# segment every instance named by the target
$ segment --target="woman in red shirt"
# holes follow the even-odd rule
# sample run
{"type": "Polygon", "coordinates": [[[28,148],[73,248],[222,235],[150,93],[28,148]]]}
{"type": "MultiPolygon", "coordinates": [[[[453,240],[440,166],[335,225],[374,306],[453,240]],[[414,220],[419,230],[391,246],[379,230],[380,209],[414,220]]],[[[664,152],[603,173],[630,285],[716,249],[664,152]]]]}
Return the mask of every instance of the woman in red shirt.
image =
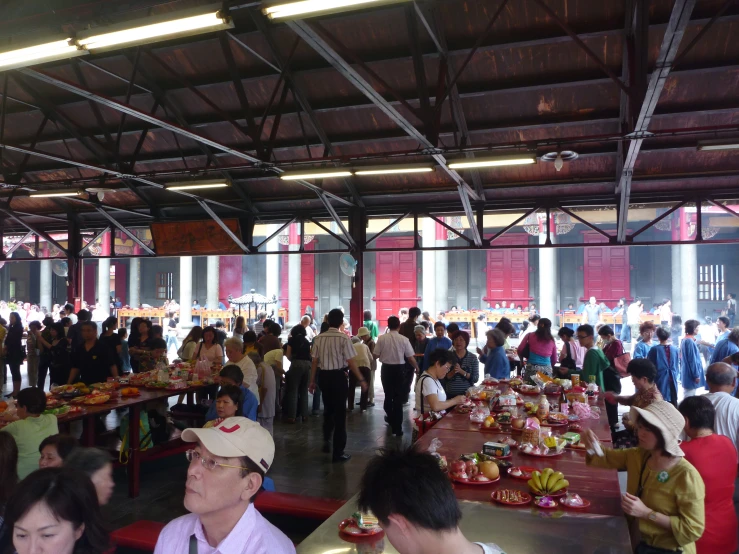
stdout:
{"type": "Polygon", "coordinates": [[[737,519],[733,502],[738,459],[736,449],[729,438],[714,433],[714,424],[715,412],[713,404],[704,396],[693,396],[685,399],[679,406],[679,410],[686,420],[685,431],[690,440],[681,444],[685,457],[698,471],[702,477],[705,485],[705,531],[696,544],[697,554],[731,554],[737,550],[737,519]]]}

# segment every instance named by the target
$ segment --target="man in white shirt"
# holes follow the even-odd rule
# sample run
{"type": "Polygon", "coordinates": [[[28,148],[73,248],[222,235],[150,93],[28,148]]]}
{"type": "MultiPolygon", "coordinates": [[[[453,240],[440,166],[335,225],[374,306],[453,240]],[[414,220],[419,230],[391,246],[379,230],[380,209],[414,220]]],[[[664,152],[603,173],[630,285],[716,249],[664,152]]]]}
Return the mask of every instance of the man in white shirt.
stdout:
{"type": "Polygon", "coordinates": [[[710,365],[707,369],[706,378],[710,394],[704,395],[713,403],[715,410],[715,432],[728,437],[733,442],[739,454],[739,400],[731,395],[736,385],[737,375],[736,370],[728,364],[721,362],[710,365]]]}
{"type": "Polygon", "coordinates": [[[435,457],[412,446],[404,450],[386,450],[369,461],[361,482],[357,504],[360,510],[373,513],[377,518],[389,541],[400,554],[409,554],[439,552],[459,554],[504,554],[498,545],[491,543],[473,543],[464,536],[459,528],[462,514],[449,479],[441,470],[435,457]],[[417,483],[423,478],[423,486],[417,483]]]}
{"type": "Polygon", "coordinates": [[[399,437],[403,435],[402,427],[403,417],[403,402],[406,391],[405,372],[405,361],[409,363],[417,374],[421,374],[415,359],[414,350],[408,338],[399,333],[400,319],[394,315],[388,318],[388,332],[378,337],[373,354],[382,364],[381,377],[383,388],[385,394],[384,409],[386,413],[385,421],[390,425],[393,434],[399,437]]]}
{"type": "Polygon", "coordinates": [[[663,327],[670,328],[672,324],[671,299],[665,299],[663,303],[659,309],[659,315],[661,324],[663,327]]]}
{"type": "Polygon", "coordinates": [[[269,433],[258,424],[243,417],[232,417],[211,428],[186,429],[182,434],[182,441],[193,443],[193,448],[186,453],[190,462],[185,489],[184,505],[191,513],[171,521],[162,531],[157,542],[155,554],[185,554],[192,551],[201,554],[295,554],[295,549],[291,541],[257,511],[252,502],[262,486],[264,476],[271,466],[274,458],[274,443],[269,433]]]}
{"type": "Polygon", "coordinates": [[[312,341],[315,336],[314,332],[310,325],[311,325],[312,319],[310,315],[304,315],[301,319],[301,325],[305,328],[306,332],[306,337],[308,341],[312,341]]]}
{"type": "Polygon", "coordinates": [[[630,328],[630,332],[631,342],[635,345],[640,335],[639,330],[641,323],[641,314],[643,310],[643,305],[640,298],[636,297],[634,301],[628,307],[625,314],[626,322],[630,328]]]}
{"type": "Polygon", "coordinates": [[[242,370],[244,377],[244,383],[249,390],[256,396],[258,403],[260,398],[259,391],[259,387],[257,383],[258,376],[256,367],[251,359],[247,355],[243,354],[244,348],[243,341],[237,337],[231,337],[224,342],[226,356],[229,362],[236,365],[242,370]]]}

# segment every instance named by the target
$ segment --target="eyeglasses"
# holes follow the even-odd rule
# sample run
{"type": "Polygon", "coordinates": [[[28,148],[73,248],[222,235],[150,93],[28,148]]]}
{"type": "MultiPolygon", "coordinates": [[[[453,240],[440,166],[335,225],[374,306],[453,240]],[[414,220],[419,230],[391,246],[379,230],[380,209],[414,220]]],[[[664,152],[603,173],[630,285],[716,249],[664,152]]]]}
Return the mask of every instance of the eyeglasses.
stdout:
{"type": "Polygon", "coordinates": [[[583,340],[588,338],[589,336],[582,335],[578,335],[575,337],[579,340],[583,340]]]}
{"type": "Polygon", "coordinates": [[[209,470],[214,470],[218,467],[231,468],[239,469],[249,471],[249,469],[245,467],[225,464],[220,463],[211,458],[207,458],[201,455],[200,453],[193,449],[192,449],[185,452],[185,454],[187,459],[190,464],[193,460],[197,460],[199,459],[203,467],[209,470]]]}

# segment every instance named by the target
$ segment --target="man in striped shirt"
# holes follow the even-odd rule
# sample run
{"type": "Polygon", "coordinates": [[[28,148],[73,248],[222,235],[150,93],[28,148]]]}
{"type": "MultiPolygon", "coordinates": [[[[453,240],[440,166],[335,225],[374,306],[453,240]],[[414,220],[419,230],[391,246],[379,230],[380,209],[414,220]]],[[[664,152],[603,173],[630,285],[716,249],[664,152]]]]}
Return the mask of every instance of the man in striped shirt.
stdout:
{"type": "Polygon", "coordinates": [[[324,440],[323,452],[331,452],[331,437],[333,431],[333,462],[341,462],[348,460],[352,457],[344,452],[347,440],[346,431],[346,415],[348,392],[348,370],[352,372],[360,385],[362,391],[367,390],[368,384],[362,375],[353,359],[358,355],[349,337],[339,330],[344,320],[343,311],[334,308],[328,315],[329,330],[315,337],[311,353],[312,359],[311,379],[309,389],[312,395],[315,391],[317,372],[319,366],[318,384],[323,395],[324,407],[324,422],[323,426],[324,440]]]}
{"type": "Polygon", "coordinates": [[[390,426],[393,434],[397,436],[402,436],[403,408],[404,397],[407,392],[406,362],[417,372],[419,372],[414,350],[408,338],[399,333],[400,321],[398,317],[392,316],[387,319],[389,332],[379,337],[373,353],[374,357],[379,359],[382,364],[381,378],[385,395],[384,408],[387,415],[385,419],[390,426]]]}

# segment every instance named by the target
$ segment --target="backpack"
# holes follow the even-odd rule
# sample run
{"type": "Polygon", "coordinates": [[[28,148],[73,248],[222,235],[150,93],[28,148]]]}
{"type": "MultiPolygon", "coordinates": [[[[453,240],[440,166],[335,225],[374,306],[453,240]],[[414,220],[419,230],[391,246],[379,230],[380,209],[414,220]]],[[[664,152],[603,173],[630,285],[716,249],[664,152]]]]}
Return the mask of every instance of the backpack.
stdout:
{"type": "MultiPolygon", "coordinates": [[[[119,455],[119,460],[121,464],[127,464],[129,459],[130,446],[129,433],[129,416],[125,415],[122,419],[120,425],[120,433],[121,443],[119,455]]],[[[148,415],[141,412],[139,420],[139,450],[143,451],[147,450],[153,446],[151,432],[148,415]]]]}

